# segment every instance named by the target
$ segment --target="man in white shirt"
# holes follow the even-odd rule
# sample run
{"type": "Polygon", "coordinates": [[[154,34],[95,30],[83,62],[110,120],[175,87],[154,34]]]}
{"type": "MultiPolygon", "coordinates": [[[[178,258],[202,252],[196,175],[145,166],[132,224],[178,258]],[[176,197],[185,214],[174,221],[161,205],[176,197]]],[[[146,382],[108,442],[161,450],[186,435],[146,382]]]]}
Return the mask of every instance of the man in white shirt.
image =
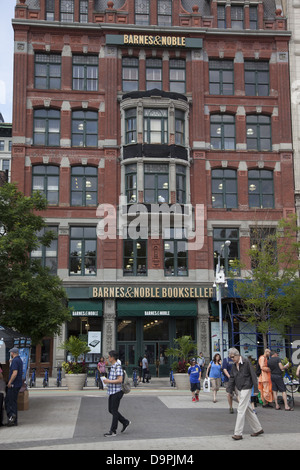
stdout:
{"type": "Polygon", "coordinates": [[[145,379],[146,377],[146,382],[149,383],[148,372],[149,374],[148,367],[148,362],[146,354],[145,354],[143,359],[142,360],[142,369],[143,379],[143,383],[145,383],[145,379]]]}

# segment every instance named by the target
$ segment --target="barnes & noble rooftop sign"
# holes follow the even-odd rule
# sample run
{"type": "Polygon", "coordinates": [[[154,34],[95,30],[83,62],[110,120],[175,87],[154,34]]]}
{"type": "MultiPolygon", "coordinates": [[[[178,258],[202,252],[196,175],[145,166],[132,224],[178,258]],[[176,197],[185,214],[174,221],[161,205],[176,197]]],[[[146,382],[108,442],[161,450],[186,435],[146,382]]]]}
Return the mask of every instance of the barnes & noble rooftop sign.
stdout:
{"type": "Polygon", "coordinates": [[[99,299],[117,298],[122,299],[145,299],[149,298],[164,299],[194,299],[209,298],[213,297],[213,287],[147,287],[139,286],[135,287],[131,286],[113,286],[111,287],[90,287],[90,298],[99,299]]]}
{"type": "Polygon", "coordinates": [[[180,36],[167,35],[161,36],[162,35],[134,34],[127,34],[121,35],[108,34],[106,37],[106,45],[137,46],[143,46],[166,47],[196,48],[197,49],[202,48],[203,44],[203,40],[200,38],[188,38],[180,36]]]}

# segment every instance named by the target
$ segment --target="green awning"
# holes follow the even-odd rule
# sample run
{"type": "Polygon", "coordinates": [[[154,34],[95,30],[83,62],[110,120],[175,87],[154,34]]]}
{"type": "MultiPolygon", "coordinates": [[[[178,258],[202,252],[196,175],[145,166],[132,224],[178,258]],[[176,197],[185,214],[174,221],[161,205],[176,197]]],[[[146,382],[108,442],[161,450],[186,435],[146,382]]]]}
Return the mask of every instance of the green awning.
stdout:
{"type": "Polygon", "coordinates": [[[103,310],[103,305],[102,301],[96,300],[98,301],[84,300],[70,300],[68,305],[71,309],[72,307],[72,315],[73,317],[78,316],[85,316],[89,317],[94,316],[102,316],[103,310]]]}
{"type": "Polygon", "coordinates": [[[163,301],[155,300],[153,301],[117,301],[117,307],[118,317],[138,317],[149,317],[158,316],[162,317],[175,316],[179,317],[186,316],[197,316],[197,306],[196,301],[163,301]]]}

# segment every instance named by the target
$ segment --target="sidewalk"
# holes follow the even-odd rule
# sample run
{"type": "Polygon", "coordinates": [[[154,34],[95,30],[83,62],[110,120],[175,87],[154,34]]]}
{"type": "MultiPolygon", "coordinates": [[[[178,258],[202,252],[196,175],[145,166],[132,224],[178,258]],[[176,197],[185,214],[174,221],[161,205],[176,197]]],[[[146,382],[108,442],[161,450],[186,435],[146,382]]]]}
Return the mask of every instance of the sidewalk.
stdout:
{"type": "Polygon", "coordinates": [[[187,451],[187,454],[196,451],[225,449],[254,450],[264,449],[271,450],[300,450],[300,393],[297,394],[294,412],[279,411],[257,407],[257,414],[265,433],[257,438],[250,437],[251,430],[246,423],[243,441],[236,442],[231,439],[237,414],[229,415],[226,392],[222,388],[217,394],[217,403],[212,403],[212,394],[201,391],[199,403],[191,402],[190,390],[182,391],[170,387],[168,379],[153,379],[150,384],[141,384],[122,399],[119,411],[132,421],[125,434],[119,432],[116,437],[107,439],[102,435],[110,428],[111,416],[108,412],[108,401],[106,392],[91,386],[79,392],[69,392],[66,387],[58,388],[51,386],[45,389],[37,388],[29,390],[29,410],[19,412],[19,426],[10,428],[4,427],[0,428],[0,450],[36,449],[43,450],[83,450],[132,451],[148,450],[152,452],[159,451],[187,451]]]}

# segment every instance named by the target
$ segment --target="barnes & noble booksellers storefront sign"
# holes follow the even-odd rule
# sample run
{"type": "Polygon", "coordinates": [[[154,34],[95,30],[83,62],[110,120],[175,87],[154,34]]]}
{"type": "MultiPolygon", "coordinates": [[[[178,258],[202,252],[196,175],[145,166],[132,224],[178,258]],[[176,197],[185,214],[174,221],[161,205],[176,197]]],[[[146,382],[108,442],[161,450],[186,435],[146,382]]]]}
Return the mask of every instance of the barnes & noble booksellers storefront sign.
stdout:
{"type": "Polygon", "coordinates": [[[142,34],[126,34],[122,35],[108,34],[106,37],[106,45],[135,46],[144,46],[167,47],[172,47],[193,48],[198,49],[203,47],[203,40],[200,38],[188,38],[180,36],[166,36],[142,34]]]}
{"type": "Polygon", "coordinates": [[[90,297],[97,299],[107,299],[111,298],[120,299],[146,299],[150,298],[163,299],[207,299],[213,297],[213,287],[174,287],[176,286],[168,287],[149,287],[139,286],[135,287],[131,286],[114,286],[110,287],[90,287],[90,297]]]}

